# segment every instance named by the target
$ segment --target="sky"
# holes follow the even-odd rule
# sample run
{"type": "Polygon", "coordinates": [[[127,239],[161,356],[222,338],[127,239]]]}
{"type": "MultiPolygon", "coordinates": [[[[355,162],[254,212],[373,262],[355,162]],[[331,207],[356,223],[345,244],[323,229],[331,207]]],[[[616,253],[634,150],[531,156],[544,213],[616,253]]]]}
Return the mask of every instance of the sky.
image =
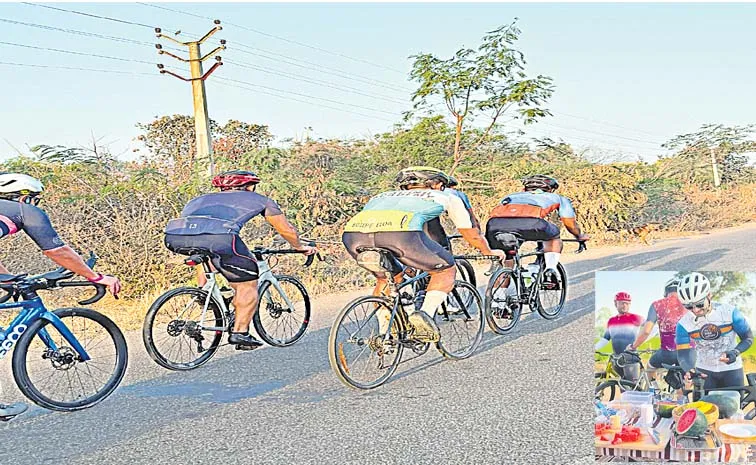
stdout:
{"type": "MultiPolygon", "coordinates": [[[[612,272],[602,271],[596,273],[595,284],[595,304],[596,312],[603,307],[612,308],[612,315],[617,314],[613,303],[615,294],[622,291],[630,293],[632,299],[630,312],[646,317],[650,306],[654,301],[663,297],[663,289],[666,282],[675,276],[676,272],[660,271],[620,271],[612,272]]],[[[753,326],[756,326],[756,317],[753,306],[745,307],[729,299],[733,296],[722,296],[722,301],[736,305],[742,310],[753,326]]],[[[746,276],[749,283],[756,289],[756,273],[747,273],[746,276]]]]}
{"type": "MultiPolygon", "coordinates": [[[[220,53],[225,64],[206,80],[210,116],[223,125],[229,118],[267,125],[278,140],[302,138],[307,126],[311,137],[327,138],[369,137],[389,130],[411,106],[410,96],[415,87],[407,78],[411,65],[410,55],[422,52],[449,58],[460,46],[477,47],[483,34],[518,17],[522,34],[517,46],[526,55],[528,75],[544,74],[554,78],[557,90],[547,106],[555,115],[525,129],[529,138],[546,136],[600,153],[652,160],[664,152],[659,145],[677,134],[692,132],[705,123],[741,125],[755,122],[756,94],[752,89],[756,68],[756,4],[368,4],[255,4],[161,3],[163,7],[221,20],[224,28],[202,47],[205,54],[226,38],[228,49],[220,53]]],[[[175,72],[187,76],[186,66],[167,56],[156,55],[154,25],[184,42],[198,38],[212,27],[212,21],[135,3],[61,3],[49,5],[141,24],[127,24],[16,3],[0,3],[0,42],[58,49],[146,62],[142,63],[54,52],[0,43],[0,62],[109,70],[140,74],[121,74],[0,64],[4,93],[0,129],[0,160],[36,144],[85,145],[94,136],[124,158],[134,157],[136,122],[147,123],[160,114],[192,114],[191,84],[157,72],[156,63],[179,67],[175,72]],[[144,44],[114,41],[15,24],[7,21],[24,22],[139,41],[144,44]]]]}

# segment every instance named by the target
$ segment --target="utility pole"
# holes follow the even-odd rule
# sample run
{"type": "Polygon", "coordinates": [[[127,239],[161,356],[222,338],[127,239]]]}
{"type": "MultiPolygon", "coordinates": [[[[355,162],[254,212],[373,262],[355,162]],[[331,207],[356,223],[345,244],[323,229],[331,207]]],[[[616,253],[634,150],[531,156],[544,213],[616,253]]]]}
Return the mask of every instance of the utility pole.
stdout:
{"type": "Polygon", "coordinates": [[[208,159],[209,173],[212,177],[215,171],[212,147],[212,138],[210,132],[210,120],[208,114],[206,92],[204,81],[219,67],[223,64],[220,56],[215,57],[216,63],[203,75],[203,62],[220,51],[226,49],[225,40],[220,41],[221,45],[206,55],[201,56],[200,45],[216,32],[223,29],[220,25],[220,20],[214,20],[215,27],[198,40],[187,42],[181,42],[167,35],[163,34],[160,28],[155,29],[156,37],[167,39],[179,45],[188,47],[189,58],[185,59],[162,49],[162,45],[156,44],[159,54],[164,54],[172,57],[182,62],[189,62],[191,78],[186,78],[168,70],[161,64],[157,65],[161,74],[169,74],[183,81],[191,82],[192,87],[197,156],[201,159],[208,159]]]}
{"type": "Polygon", "coordinates": [[[710,148],[711,161],[712,165],[714,185],[715,187],[719,187],[721,183],[721,180],[718,171],[717,163],[714,148],[710,148]]]}

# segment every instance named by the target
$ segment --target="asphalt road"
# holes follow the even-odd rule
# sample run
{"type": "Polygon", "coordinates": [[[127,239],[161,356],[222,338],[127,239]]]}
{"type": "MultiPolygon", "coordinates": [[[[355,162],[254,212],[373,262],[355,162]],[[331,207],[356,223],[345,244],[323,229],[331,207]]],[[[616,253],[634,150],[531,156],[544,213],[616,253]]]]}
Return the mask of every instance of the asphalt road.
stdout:
{"type": "MultiPolygon", "coordinates": [[[[23,465],[55,463],[81,464],[310,463],[544,463],[572,464],[593,463],[592,404],[594,272],[601,270],[756,270],[756,252],[752,246],[756,225],[690,238],[661,242],[653,246],[616,247],[563,256],[570,282],[568,304],[561,318],[549,322],[532,313],[526,316],[513,335],[496,336],[487,329],[477,354],[460,362],[445,361],[435,350],[402,364],[393,379],[381,388],[368,392],[351,391],[340,384],[329,368],[326,346],[329,327],[336,312],[360,291],[316,300],[313,324],[304,339],[288,349],[266,348],[247,353],[224,348],[210,363],[193,372],[175,373],[158,368],[146,355],[138,333],[129,333],[130,362],[127,377],[114,395],[94,408],[70,414],[54,413],[35,407],[22,417],[0,427],[0,463],[23,465]]],[[[3,401],[22,400],[9,375],[9,357],[2,362],[3,401]]]]}

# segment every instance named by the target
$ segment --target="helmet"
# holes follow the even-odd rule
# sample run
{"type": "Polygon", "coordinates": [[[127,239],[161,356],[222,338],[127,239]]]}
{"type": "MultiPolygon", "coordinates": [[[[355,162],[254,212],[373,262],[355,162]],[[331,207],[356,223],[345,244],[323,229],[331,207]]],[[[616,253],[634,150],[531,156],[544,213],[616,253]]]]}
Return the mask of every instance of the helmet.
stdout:
{"type": "Polygon", "coordinates": [[[4,173],[0,175],[0,194],[19,194],[24,195],[41,193],[45,186],[37,179],[27,175],[18,173],[4,173]]]}
{"type": "Polygon", "coordinates": [[[260,178],[254,173],[250,171],[238,170],[233,170],[224,172],[215,176],[212,181],[212,185],[223,190],[228,190],[243,187],[250,185],[255,185],[260,182],[260,178]]]}
{"type": "Polygon", "coordinates": [[[682,304],[690,304],[703,301],[711,291],[711,286],[709,280],[702,274],[693,272],[681,279],[677,290],[678,296],[682,304]]]}
{"type": "Polygon", "coordinates": [[[675,277],[667,281],[664,287],[665,293],[665,294],[670,292],[675,291],[678,289],[680,283],[679,279],[675,277]]]}
{"type": "Polygon", "coordinates": [[[457,179],[454,176],[450,175],[448,176],[449,180],[449,181],[446,187],[452,188],[458,185],[459,184],[457,179]]]}
{"type": "Polygon", "coordinates": [[[618,292],[615,296],[615,302],[620,301],[632,302],[631,301],[631,297],[629,293],[625,292],[618,292]]]}
{"type": "Polygon", "coordinates": [[[405,188],[410,185],[425,185],[432,181],[441,181],[446,186],[448,186],[450,182],[450,177],[442,171],[432,167],[422,166],[414,166],[403,169],[399,172],[395,180],[396,183],[399,184],[400,188],[405,188]]]}
{"type": "Polygon", "coordinates": [[[558,189],[559,185],[558,181],[554,178],[545,175],[538,174],[524,178],[521,180],[526,190],[532,190],[539,189],[553,191],[558,189]]]}

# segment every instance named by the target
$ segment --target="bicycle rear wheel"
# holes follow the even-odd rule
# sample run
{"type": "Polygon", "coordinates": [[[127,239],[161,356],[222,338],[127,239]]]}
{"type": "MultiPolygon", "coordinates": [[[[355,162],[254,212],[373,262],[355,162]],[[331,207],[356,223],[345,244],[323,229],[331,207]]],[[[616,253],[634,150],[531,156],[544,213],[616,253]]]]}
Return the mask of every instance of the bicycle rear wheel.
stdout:
{"type": "Polygon", "coordinates": [[[365,296],[352,301],[339,313],[330,331],[328,349],[330,365],[340,381],[349,387],[357,389],[373,389],[385,383],[396,370],[401,359],[403,347],[398,340],[398,335],[404,334],[405,330],[399,320],[395,318],[391,328],[386,329],[393,335],[387,340],[380,334],[379,317],[379,309],[382,317],[392,312],[392,301],[385,297],[365,296]]]}
{"type": "Polygon", "coordinates": [[[482,299],[474,286],[468,282],[462,281],[455,281],[454,287],[437,311],[434,319],[440,330],[441,338],[436,344],[439,351],[446,357],[452,359],[463,359],[469,357],[476,349],[482,338],[484,323],[482,299]]]}
{"type": "Polygon", "coordinates": [[[264,281],[259,290],[258,308],[253,317],[253,324],[257,332],[264,341],[272,346],[283,347],[294,344],[303,337],[308,327],[310,316],[310,301],[306,289],[302,283],[294,277],[286,275],[277,275],[280,291],[269,281],[264,281]],[[284,295],[290,300],[291,306],[287,304],[284,295]]]}
{"type": "Polygon", "coordinates": [[[557,266],[557,273],[558,283],[547,283],[543,282],[543,277],[539,277],[538,292],[536,298],[536,310],[544,319],[551,320],[556,318],[562,312],[566,300],[567,286],[567,274],[560,262],[557,266]]]}
{"type": "Polygon", "coordinates": [[[94,310],[82,308],[65,308],[54,311],[88,354],[90,360],[82,361],[81,357],[49,320],[41,319],[34,322],[20,338],[12,359],[12,368],[15,381],[24,395],[39,406],[58,411],[73,411],[90,407],[100,402],[114,392],[124,376],[128,360],[127,345],[122,333],[112,320],[94,310]],[[43,342],[42,336],[48,336],[55,345],[56,351],[43,342]]]}
{"type": "Polygon", "coordinates": [[[144,345],[151,358],[157,363],[165,368],[179,371],[192,370],[206,363],[218,350],[223,333],[222,329],[203,330],[200,324],[217,328],[226,328],[226,323],[223,313],[215,300],[211,298],[208,307],[204,322],[199,322],[208,294],[204,290],[192,287],[184,287],[171,290],[160,296],[152,305],[146,315],[142,331],[144,345]]]}
{"type": "Polygon", "coordinates": [[[515,275],[509,270],[500,269],[492,275],[487,286],[485,304],[485,316],[489,327],[497,334],[505,334],[514,329],[518,323],[522,312],[522,308],[519,302],[515,291],[506,289],[503,284],[508,276],[511,284],[516,279],[515,275]]]}

